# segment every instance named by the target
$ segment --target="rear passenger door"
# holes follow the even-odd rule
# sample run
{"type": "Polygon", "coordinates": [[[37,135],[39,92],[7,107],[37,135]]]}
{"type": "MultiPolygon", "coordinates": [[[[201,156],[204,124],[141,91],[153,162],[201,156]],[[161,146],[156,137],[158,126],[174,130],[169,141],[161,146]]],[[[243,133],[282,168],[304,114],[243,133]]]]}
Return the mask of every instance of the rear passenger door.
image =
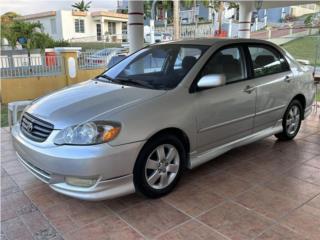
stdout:
{"type": "Polygon", "coordinates": [[[256,114],[254,122],[254,131],[256,132],[273,126],[281,119],[289,101],[292,84],[293,75],[286,60],[279,51],[271,46],[262,44],[257,44],[253,45],[248,45],[248,50],[252,64],[252,73],[257,95],[256,108],[256,114]]]}

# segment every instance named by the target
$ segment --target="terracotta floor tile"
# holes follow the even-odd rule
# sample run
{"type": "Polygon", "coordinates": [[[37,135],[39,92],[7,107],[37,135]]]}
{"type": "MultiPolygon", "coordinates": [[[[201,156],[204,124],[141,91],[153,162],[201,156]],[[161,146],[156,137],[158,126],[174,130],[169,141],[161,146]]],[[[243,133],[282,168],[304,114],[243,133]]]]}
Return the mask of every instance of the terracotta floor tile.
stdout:
{"type": "Polygon", "coordinates": [[[189,215],[196,216],[223,202],[223,198],[219,196],[209,189],[200,188],[193,185],[183,186],[179,187],[172,192],[168,195],[161,199],[169,203],[181,211],[189,215]]]}
{"type": "Polygon", "coordinates": [[[152,238],[170,229],[171,228],[188,220],[189,218],[185,215],[166,203],[161,200],[152,200],[152,201],[136,205],[132,208],[126,210],[120,213],[120,216],[132,226],[137,229],[148,238],[152,238]]]}
{"type": "Polygon", "coordinates": [[[292,144],[284,149],[284,150],[295,151],[300,151],[312,153],[316,154],[320,154],[320,151],[319,144],[317,144],[310,142],[305,141],[302,139],[297,139],[299,140],[294,140],[296,141],[292,142],[296,144],[292,144]]]}
{"type": "Polygon", "coordinates": [[[291,170],[290,169],[289,175],[296,177],[305,181],[319,185],[320,185],[320,169],[315,167],[303,164],[303,165],[296,167],[291,170]]]}
{"type": "Polygon", "coordinates": [[[137,194],[130,194],[130,195],[114,199],[105,201],[106,206],[107,206],[111,209],[116,212],[119,212],[127,209],[139,203],[141,203],[148,200],[147,198],[141,195],[137,194]]]}
{"type": "Polygon", "coordinates": [[[305,202],[309,200],[315,196],[320,193],[320,187],[314,184],[309,183],[301,180],[294,177],[287,176],[283,176],[265,184],[266,187],[284,196],[300,202],[301,203],[305,202]]]}
{"type": "Polygon", "coordinates": [[[33,239],[31,234],[26,226],[19,217],[15,218],[14,218],[7,221],[1,222],[1,232],[2,230],[5,236],[8,240],[31,240],[33,239]]]}
{"type": "Polygon", "coordinates": [[[302,235],[300,235],[287,228],[278,225],[274,227],[273,227],[265,232],[257,238],[255,239],[258,240],[308,240],[308,238],[302,235]]]}
{"type": "Polygon", "coordinates": [[[111,211],[104,206],[103,202],[88,202],[72,199],[70,199],[43,210],[43,213],[56,228],[60,232],[66,233],[87,224],[112,214],[111,211]]]}
{"type": "Polygon", "coordinates": [[[248,161],[243,161],[238,163],[237,163],[228,169],[227,172],[239,177],[248,182],[255,183],[262,183],[267,181],[273,178],[273,176],[272,172],[269,172],[262,168],[248,161]]]}
{"type": "Polygon", "coordinates": [[[313,158],[305,162],[305,164],[315,167],[320,168],[320,155],[316,156],[313,158]]]}
{"type": "Polygon", "coordinates": [[[320,209],[320,195],[318,195],[318,196],[314,198],[309,202],[306,204],[312,207],[314,207],[320,209]]]}
{"type": "Polygon", "coordinates": [[[18,192],[21,191],[21,190],[16,183],[12,180],[10,176],[6,174],[2,174],[1,177],[1,196],[3,197],[12,193],[18,192]]]}
{"type": "Polygon", "coordinates": [[[63,202],[69,200],[70,198],[61,194],[58,193],[51,189],[48,185],[44,184],[42,184],[38,186],[24,191],[25,193],[32,202],[37,205],[37,207],[41,210],[43,210],[47,208],[63,202]]]}
{"type": "Polygon", "coordinates": [[[25,195],[23,192],[15,192],[17,193],[13,193],[6,196],[2,196],[1,199],[1,219],[2,221],[17,217],[18,216],[32,212],[37,210],[37,209],[25,195]]]}
{"type": "Polygon", "coordinates": [[[44,184],[30,173],[28,172],[24,172],[12,175],[11,176],[11,177],[19,187],[23,190],[31,189],[31,188],[40,186],[40,185],[44,184]]]}
{"type": "Polygon", "coordinates": [[[316,144],[320,144],[320,135],[316,134],[312,134],[314,135],[310,135],[304,138],[303,140],[306,141],[311,142],[316,144]]]}
{"type": "Polygon", "coordinates": [[[236,198],[236,202],[246,207],[246,208],[251,209],[265,216],[276,220],[280,217],[296,208],[300,205],[300,203],[285,197],[280,193],[276,192],[264,187],[258,187],[242,194],[236,198]]]}
{"type": "Polygon", "coordinates": [[[216,174],[210,174],[202,177],[197,180],[194,184],[200,188],[207,189],[214,192],[223,197],[228,198],[232,198],[247,190],[253,186],[255,185],[251,183],[246,181],[245,181],[240,178],[225,172],[220,172],[216,174]]]}
{"type": "Polygon", "coordinates": [[[143,239],[141,236],[120,219],[118,217],[110,215],[104,218],[97,222],[88,225],[72,233],[64,235],[66,240],[81,240],[96,239],[96,240],[103,239],[117,240],[115,239],[123,240],[121,239],[130,240],[143,239]]]}
{"type": "Polygon", "coordinates": [[[50,239],[57,236],[57,232],[41,214],[39,211],[34,211],[36,212],[29,213],[21,216],[21,218],[26,226],[27,226],[29,230],[35,239],[50,239]]]}
{"type": "Polygon", "coordinates": [[[6,162],[2,164],[2,166],[6,171],[9,175],[17,174],[18,173],[27,172],[26,168],[21,165],[22,164],[17,161],[9,161],[11,162],[6,162]]]}
{"type": "Polygon", "coordinates": [[[191,220],[174,229],[159,237],[158,240],[211,240],[227,240],[226,238],[202,224],[196,221],[192,220],[191,220]]]}
{"type": "Polygon", "coordinates": [[[221,233],[231,239],[237,240],[244,239],[252,239],[256,237],[263,232],[266,228],[273,223],[269,220],[260,216],[253,211],[245,208],[233,203],[228,202],[215,208],[210,211],[199,217],[199,220],[221,233]]]}
{"type": "Polygon", "coordinates": [[[305,205],[300,208],[294,211],[281,221],[281,224],[291,229],[301,235],[309,237],[311,239],[315,240],[319,240],[320,232],[320,209],[315,208],[305,205]]]}

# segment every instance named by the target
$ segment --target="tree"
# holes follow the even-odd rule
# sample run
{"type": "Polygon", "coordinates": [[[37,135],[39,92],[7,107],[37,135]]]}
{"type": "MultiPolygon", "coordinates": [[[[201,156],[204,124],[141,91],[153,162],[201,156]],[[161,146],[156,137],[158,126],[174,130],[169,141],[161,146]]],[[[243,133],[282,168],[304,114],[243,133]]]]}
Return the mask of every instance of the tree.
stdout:
{"type": "Polygon", "coordinates": [[[10,31],[10,28],[13,23],[15,18],[19,16],[20,15],[14,12],[8,12],[2,15],[1,16],[1,28],[0,26],[1,32],[1,39],[7,39],[7,40],[9,44],[12,48],[15,48],[16,44],[16,37],[14,32],[10,31]]]}
{"type": "Polygon", "coordinates": [[[91,6],[89,5],[91,5],[91,1],[90,1],[87,3],[84,2],[84,0],[80,0],[82,1],[72,4],[72,7],[82,12],[87,12],[91,6]]]}
{"type": "Polygon", "coordinates": [[[144,16],[145,20],[147,18],[151,18],[152,4],[153,1],[151,0],[145,0],[143,5],[144,7],[144,16]]]}

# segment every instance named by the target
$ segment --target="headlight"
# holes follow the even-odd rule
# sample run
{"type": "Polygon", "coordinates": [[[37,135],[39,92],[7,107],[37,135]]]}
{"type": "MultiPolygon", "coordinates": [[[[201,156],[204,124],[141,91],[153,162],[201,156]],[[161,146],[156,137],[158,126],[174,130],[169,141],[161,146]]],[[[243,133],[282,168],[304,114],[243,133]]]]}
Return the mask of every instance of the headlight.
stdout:
{"type": "Polygon", "coordinates": [[[82,124],[74,126],[69,127],[60,131],[54,139],[54,143],[58,145],[90,145],[104,143],[108,142],[112,140],[119,134],[120,130],[120,124],[112,122],[96,121],[94,122],[89,122],[82,124]]]}

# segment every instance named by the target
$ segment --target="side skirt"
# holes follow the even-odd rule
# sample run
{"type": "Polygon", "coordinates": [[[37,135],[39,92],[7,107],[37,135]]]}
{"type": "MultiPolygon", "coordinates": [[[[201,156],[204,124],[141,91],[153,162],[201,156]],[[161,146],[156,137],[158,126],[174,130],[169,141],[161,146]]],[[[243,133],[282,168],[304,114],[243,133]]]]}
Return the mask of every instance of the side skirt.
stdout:
{"type": "Polygon", "coordinates": [[[195,152],[191,154],[190,155],[188,166],[189,169],[192,169],[213,159],[232,149],[251,143],[256,141],[273,135],[282,132],[283,129],[282,124],[282,120],[283,119],[279,120],[275,126],[266,129],[248,136],[223,145],[209,150],[205,152],[198,154],[195,152]]]}

